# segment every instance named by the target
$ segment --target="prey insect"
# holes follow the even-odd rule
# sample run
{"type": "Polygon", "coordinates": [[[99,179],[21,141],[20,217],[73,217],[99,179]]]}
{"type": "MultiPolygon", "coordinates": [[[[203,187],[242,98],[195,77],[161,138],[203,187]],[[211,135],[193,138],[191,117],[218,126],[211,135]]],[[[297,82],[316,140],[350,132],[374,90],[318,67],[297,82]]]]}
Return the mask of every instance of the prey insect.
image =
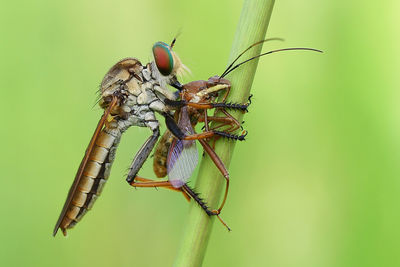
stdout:
{"type": "MultiPolygon", "coordinates": [[[[231,86],[229,81],[225,79],[217,77],[213,77],[206,81],[196,81],[183,85],[182,90],[180,92],[181,101],[166,101],[166,103],[177,109],[175,116],[179,130],[186,134],[196,134],[194,128],[199,122],[204,122],[204,131],[197,136],[206,135],[214,139],[221,136],[235,140],[243,141],[247,133],[239,135],[231,134],[241,127],[240,123],[227,112],[227,109],[234,109],[243,111],[247,111],[250,102],[245,104],[235,104],[222,102],[218,103],[214,102],[218,96],[220,90],[224,90],[228,92],[231,86]],[[223,112],[225,116],[209,116],[206,110],[217,108],[223,112]],[[219,122],[220,124],[211,128],[209,122],[219,122]],[[222,131],[219,128],[226,126],[222,131]]],[[[214,150],[205,139],[197,139],[226,180],[226,187],[224,199],[220,207],[215,210],[211,210],[195,191],[186,184],[197,165],[198,157],[195,140],[189,140],[179,139],[173,136],[182,135],[170,126],[171,130],[166,131],[157,146],[154,157],[153,166],[154,171],[157,177],[162,178],[168,174],[168,179],[174,187],[181,188],[195,200],[204,210],[209,215],[216,215],[221,222],[230,230],[226,223],[221,219],[219,215],[226,201],[229,185],[229,174],[224,164],[214,150]]]]}
{"type": "MultiPolygon", "coordinates": [[[[229,114],[228,109],[246,111],[251,101],[249,96],[249,102],[245,104],[231,103],[226,103],[226,99],[231,89],[231,82],[223,78],[241,65],[254,59],[265,55],[281,51],[290,50],[308,50],[322,52],[318,50],[309,48],[288,48],[270,51],[244,61],[234,66],[237,60],[246,52],[253,47],[267,41],[276,40],[283,40],[278,38],[272,38],[257,42],[246,49],[228,66],[221,76],[216,76],[212,77],[207,81],[200,80],[191,82],[182,86],[180,93],[180,100],[176,101],[167,100],[165,104],[177,109],[175,116],[179,129],[189,134],[193,134],[195,125],[200,122],[204,123],[204,132],[197,135],[209,135],[208,139],[223,136],[235,140],[244,140],[246,133],[238,136],[231,133],[241,128],[241,124],[234,117],[229,114]],[[223,114],[223,116],[208,116],[207,111],[215,108],[223,114]],[[220,102],[215,102],[221,92],[225,93],[220,102]],[[208,126],[210,122],[218,122],[218,125],[212,127],[208,126]],[[211,133],[218,133],[218,135],[212,135],[211,133]],[[222,126],[223,131],[219,131],[222,126]]],[[[198,156],[195,142],[174,138],[180,134],[172,131],[176,130],[168,126],[170,130],[165,132],[158,144],[155,151],[153,163],[153,168],[157,177],[162,178],[168,174],[168,178],[174,187],[179,188],[183,188],[205,211],[209,215],[216,215],[221,222],[229,229],[225,222],[223,222],[219,215],[226,202],[229,188],[229,174],[222,161],[205,139],[199,139],[200,144],[203,146],[204,150],[211,158],[226,180],[225,194],[219,208],[215,210],[211,210],[192,188],[186,184],[197,164],[198,156]]]]}

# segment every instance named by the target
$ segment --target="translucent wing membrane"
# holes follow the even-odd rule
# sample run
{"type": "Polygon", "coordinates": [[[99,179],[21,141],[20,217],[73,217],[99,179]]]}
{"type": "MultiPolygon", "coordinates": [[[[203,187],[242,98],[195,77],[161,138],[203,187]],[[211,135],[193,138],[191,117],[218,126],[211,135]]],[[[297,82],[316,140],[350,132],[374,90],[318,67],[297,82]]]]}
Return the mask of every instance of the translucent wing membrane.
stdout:
{"type": "MultiPolygon", "coordinates": [[[[198,154],[195,140],[183,140],[175,139],[172,143],[169,150],[167,162],[167,169],[169,180],[174,187],[178,188],[184,185],[191,176],[198,163],[198,154]]],[[[194,133],[187,111],[187,107],[183,107],[180,112],[180,116],[178,122],[178,126],[186,135],[190,135],[194,133]]]]}

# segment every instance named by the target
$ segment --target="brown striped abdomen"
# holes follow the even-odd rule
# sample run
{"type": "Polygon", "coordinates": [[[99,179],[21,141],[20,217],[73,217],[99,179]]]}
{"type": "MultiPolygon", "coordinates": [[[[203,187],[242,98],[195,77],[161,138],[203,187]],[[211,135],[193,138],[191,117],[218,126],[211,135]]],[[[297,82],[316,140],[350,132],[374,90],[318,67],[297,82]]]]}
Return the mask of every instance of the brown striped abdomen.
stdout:
{"type": "Polygon", "coordinates": [[[83,170],[83,174],[79,182],[67,211],[60,225],[60,226],[65,236],[66,232],[66,229],[72,228],[84,215],[87,211],[91,209],[96,199],[100,194],[107,179],[108,179],[116,148],[119,142],[120,135],[116,136],[110,134],[111,131],[106,128],[104,128],[100,133],[96,141],[87,163],[83,170]]]}

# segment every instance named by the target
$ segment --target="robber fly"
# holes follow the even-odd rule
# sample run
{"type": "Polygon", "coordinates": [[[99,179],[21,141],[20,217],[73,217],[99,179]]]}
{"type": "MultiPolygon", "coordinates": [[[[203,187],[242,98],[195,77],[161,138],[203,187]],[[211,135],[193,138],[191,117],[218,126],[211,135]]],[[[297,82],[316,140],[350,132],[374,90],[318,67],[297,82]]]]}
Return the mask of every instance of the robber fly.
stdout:
{"type": "MultiPolygon", "coordinates": [[[[178,108],[175,117],[180,130],[187,134],[193,135],[195,125],[199,122],[204,122],[204,132],[198,135],[208,135],[211,137],[226,137],[235,140],[243,140],[247,133],[240,135],[230,134],[240,128],[241,124],[233,117],[228,113],[228,109],[240,110],[246,112],[250,103],[251,95],[247,104],[231,103],[226,103],[225,101],[231,89],[231,82],[224,77],[241,65],[254,59],[265,55],[281,51],[292,50],[308,50],[320,52],[319,50],[307,48],[288,48],[270,51],[244,61],[234,66],[235,62],[247,51],[253,47],[267,41],[276,40],[283,40],[279,38],[269,38],[255,43],[242,52],[227,68],[221,76],[213,76],[207,81],[200,80],[191,82],[182,86],[180,90],[180,100],[176,101],[166,100],[166,104],[173,108],[178,108]],[[209,116],[206,110],[216,108],[224,114],[223,116],[209,116]],[[221,102],[217,103],[215,102],[219,95],[223,91],[225,92],[221,102]],[[218,125],[210,129],[209,122],[218,122],[218,125]],[[223,131],[217,131],[217,129],[226,126],[223,131]],[[209,133],[219,133],[213,135],[209,133]]],[[[229,229],[219,216],[222,209],[225,204],[227,197],[229,185],[229,174],[226,168],[212,147],[207,143],[205,139],[199,139],[200,143],[225,178],[226,184],[225,194],[220,207],[216,210],[210,210],[194,190],[189,187],[186,183],[196,167],[198,160],[198,155],[195,142],[192,140],[177,139],[178,133],[167,130],[162,137],[157,146],[154,154],[153,169],[157,177],[162,178],[168,174],[168,179],[174,187],[181,188],[201,205],[208,215],[216,215],[223,224],[229,229]]]]}
{"type": "Polygon", "coordinates": [[[137,58],[125,58],[118,62],[107,72],[100,85],[101,98],[99,102],[104,111],[87,148],[83,159],[80,165],[58,220],[53,231],[54,236],[60,228],[65,236],[66,230],[74,226],[92,206],[96,199],[100,194],[109,176],[116,150],[122,134],[131,126],[149,127],[153,134],[148,138],[135,157],[131,165],[127,180],[132,182],[157,141],[160,134],[158,121],[155,116],[155,112],[159,113],[166,117],[172,116],[171,112],[164,103],[165,99],[175,100],[176,96],[167,89],[167,84],[180,89],[181,86],[177,79],[177,75],[183,73],[186,68],[172,48],[174,44],[175,38],[171,45],[158,41],[153,47],[154,61],[143,66],[137,58]]]}

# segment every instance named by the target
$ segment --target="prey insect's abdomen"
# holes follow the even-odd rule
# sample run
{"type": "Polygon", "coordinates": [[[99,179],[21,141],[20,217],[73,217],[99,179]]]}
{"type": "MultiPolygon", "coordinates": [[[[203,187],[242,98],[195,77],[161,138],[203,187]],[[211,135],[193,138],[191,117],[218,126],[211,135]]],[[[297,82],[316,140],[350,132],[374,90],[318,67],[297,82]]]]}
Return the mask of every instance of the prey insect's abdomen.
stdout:
{"type": "Polygon", "coordinates": [[[100,133],[89,156],[88,160],[82,172],[82,176],[78,183],[68,208],[59,226],[66,236],[66,229],[72,228],[84,215],[90,209],[97,198],[100,194],[106,181],[108,179],[116,148],[119,142],[119,136],[114,136],[106,126],[100,133]]]}

